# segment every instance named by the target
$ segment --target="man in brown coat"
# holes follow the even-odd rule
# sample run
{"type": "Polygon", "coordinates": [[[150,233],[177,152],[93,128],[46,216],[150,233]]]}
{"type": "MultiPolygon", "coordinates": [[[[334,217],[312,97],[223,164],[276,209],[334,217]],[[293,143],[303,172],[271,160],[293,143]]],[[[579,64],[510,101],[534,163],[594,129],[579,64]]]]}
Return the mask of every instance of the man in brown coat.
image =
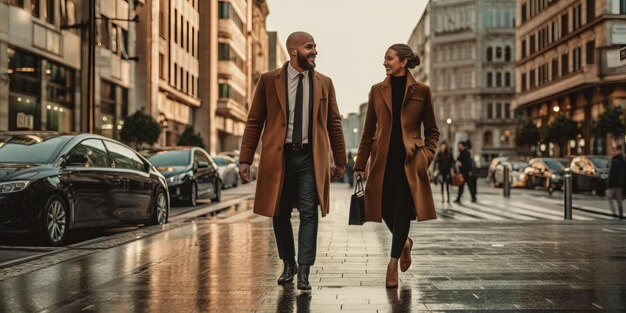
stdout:
{"type": "Polygon", "coordinates": [[[273,218],[273,226],[279,254],[284,264],[284,270],[278,280],[279,284],[290,283],[298,272],[298,289],[311,290],[308,280],[309,268],[315,262],[318,221],[318,204],[323,218],[329,211],[330,175],[340,179],[345,171],[346,155],[341,120],[331,79],[315,71],[316,45],[312,36],[303,32],[295,32],[287,38],[287,49],[291,59],[283,67],[263,74],[257,85],[243,136],[240,155],[240,176],[244,182],[249,181],[249,168],[262,133],[262,146],[254,208],[255,213],[273,218]],[[294,202],[297,203],[300,219],[298,238],[298,269],[296,269],[294,241],[290,218],[294,202]],[[331,168],[330,148],[335,165],[331,168]]]}

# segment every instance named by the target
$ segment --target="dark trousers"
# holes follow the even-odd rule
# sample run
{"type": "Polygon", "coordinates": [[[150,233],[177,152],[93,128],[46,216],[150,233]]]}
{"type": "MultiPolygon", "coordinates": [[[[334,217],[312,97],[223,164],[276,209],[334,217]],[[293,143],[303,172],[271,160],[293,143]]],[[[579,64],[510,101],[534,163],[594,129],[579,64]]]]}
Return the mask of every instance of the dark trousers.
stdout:
{"type": "Polygon", "coordinates": [[[464,185],[467,184],[471,195],[471,199],[475,201],[476,199],[476,192],[477,194],[476,185],[476,177],[472,175],[467,174],[463,174],[463,177],[466,183],[460,186],[459,185],[457,200],[460,201],[464,192],[464,185]]]}
{"type": "Polygon", "coordinates": [[[300,222],[298,234],[298,263],[302,265],[313,265],[315,261],[318,224],[318,202],[314,176],[313,161],[311,151],[294,152],[285,150],[285,174],[279,208],[279,214],[273,218],[273,226],[279,254],[281,260],[294,260],[295,256],[294,237],[290,218],[295,202],[299,212],[300,222]]]}
{"type": "Polygon", "coordinates": [[[405,176],[401,174],[397,176],[395,185],[391,188],[388,186],[383,186],[385,192],[393,193],[392,197],[385,197],[387,201],[394,203],[385,203],[382,213],[382,217],[386,225],[392,234],[392,238],[391,257],[396,258],[400,258],[403,249],[409,233],[410,227],[410,222],[413,217],[414,205],[407,201],[412,201],[411,191],[405,176]]]}
{"type": "Polygon", "coordinates": [[[441,175],[441,186],[442,202],[445,202],[444,186],[445,186],[445,190],[447,194],[447,198],[449,203],[450,201],[450,194],[449,190],[450,182],[450,174],[448,173],[443,173],[443,172],[439,175],[441,175]]]}

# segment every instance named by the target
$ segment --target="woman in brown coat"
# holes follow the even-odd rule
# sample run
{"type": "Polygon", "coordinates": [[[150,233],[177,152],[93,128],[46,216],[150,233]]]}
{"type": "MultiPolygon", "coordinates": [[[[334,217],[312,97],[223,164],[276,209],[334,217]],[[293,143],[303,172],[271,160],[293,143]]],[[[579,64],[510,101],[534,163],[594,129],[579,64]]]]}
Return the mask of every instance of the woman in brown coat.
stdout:
{"type": "Polygon", "coordinates": [[[355,179],[362,179],[369,158],[369,174],[365,191],[365,217],[367,221],[384,222],[392,233],[391,257],[387,267],[386,286],[394,289],[398,284],[398,261],[402,271],[407,271],[411,263],[411,251],[413,242],[408,236],[411,220],[423,221],[436,218],[432,194],[428,174],[428,167],[436,151],[439,135],[435,119],[430,88],[426,85],[416,82],[409,70],[420,64],[420,58],[406,44],[394,44],[387,50],[384,61],[387,77],[384,81],[373,86],[370,92],[365,125],[355,165],[355,179]],[[422,124],[424,128],[424,139],[421,134],[422,124]]]}

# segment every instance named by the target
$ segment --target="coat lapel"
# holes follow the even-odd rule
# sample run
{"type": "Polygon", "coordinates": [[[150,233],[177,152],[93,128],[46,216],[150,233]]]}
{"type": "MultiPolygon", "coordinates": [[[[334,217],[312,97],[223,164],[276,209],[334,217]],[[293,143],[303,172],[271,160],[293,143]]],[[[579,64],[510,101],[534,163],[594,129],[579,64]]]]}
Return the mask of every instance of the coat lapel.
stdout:
{"type": "MultiPolygon", "coordinates": [[[[312,106],[313,104],[312,111],[313,117],[317,117],[319,113],[319,106],[322,94],[321,79],[317,72],[314,72],[313,87],[313,101],[312,106]]],[[[315,122],[313,122],[317,119],[312,119],[313,123],[313,126],[315,126],[315,122]]]]}
{"type": "Polygon", "coordinates": [[[382,88],[381,93],[382,91],[384,101],[386,105],[390,112],[393,112],[392,107],[392,97],[391,82],[389,77],[386,77],[382,84],[382,88]]]}
{"type": "Polygon", "coordinates": [[[285,67],[287,66],[287,62],[275,75],[275,86],[277,94],[281,107],[284,118],[284,120],[287,120],[287,113],[285,93],[285,79],[286,81],[285,72],[285,67]]]}
{"type": "Polygon", "coordinates": [[[407,73],[407,81],[405,91],[405,96],[403,100],[403,109],[406,102],[413,94],[417,88],[417,83],[412,74],[410,73],[411,72],[407,73]]]}

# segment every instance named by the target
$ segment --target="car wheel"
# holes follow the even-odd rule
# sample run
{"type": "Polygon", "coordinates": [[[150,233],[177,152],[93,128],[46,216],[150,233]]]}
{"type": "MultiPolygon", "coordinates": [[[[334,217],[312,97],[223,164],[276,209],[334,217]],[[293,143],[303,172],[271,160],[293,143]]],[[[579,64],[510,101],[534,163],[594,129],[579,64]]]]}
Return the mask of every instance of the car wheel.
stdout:
{"type": "Polygon", "coordinates": [[[53,195],[48,200],[44,210],[41,215],[40,229],[40,233],[45,243],[54,246],[60,246],[64,244],[68,231],[68,223],[69,217],[65,203],[58,195],[53,195]]]}
{"type": "Polygon", "coordinates": [[[186,205],[194,207],[197,205],[197,186],[195,182],[191,182],[190,189],[190,191],[186,205]]]}
{"type": "Polygon", "coordinates": [[[214,196],[211,200],[211,201],[216,202],[220,202],[221,198],[222,186],[221,182],[218,180],[215,184],[215,189],[214,196]]]}
{"type": "Polygon", "coordinates": [[[166,223],[168,219],[169,213],[169,205],[166,196],[165,192],[162,190],[158,190],[152,214],[149,225],[162,225],[166,223]]]}

